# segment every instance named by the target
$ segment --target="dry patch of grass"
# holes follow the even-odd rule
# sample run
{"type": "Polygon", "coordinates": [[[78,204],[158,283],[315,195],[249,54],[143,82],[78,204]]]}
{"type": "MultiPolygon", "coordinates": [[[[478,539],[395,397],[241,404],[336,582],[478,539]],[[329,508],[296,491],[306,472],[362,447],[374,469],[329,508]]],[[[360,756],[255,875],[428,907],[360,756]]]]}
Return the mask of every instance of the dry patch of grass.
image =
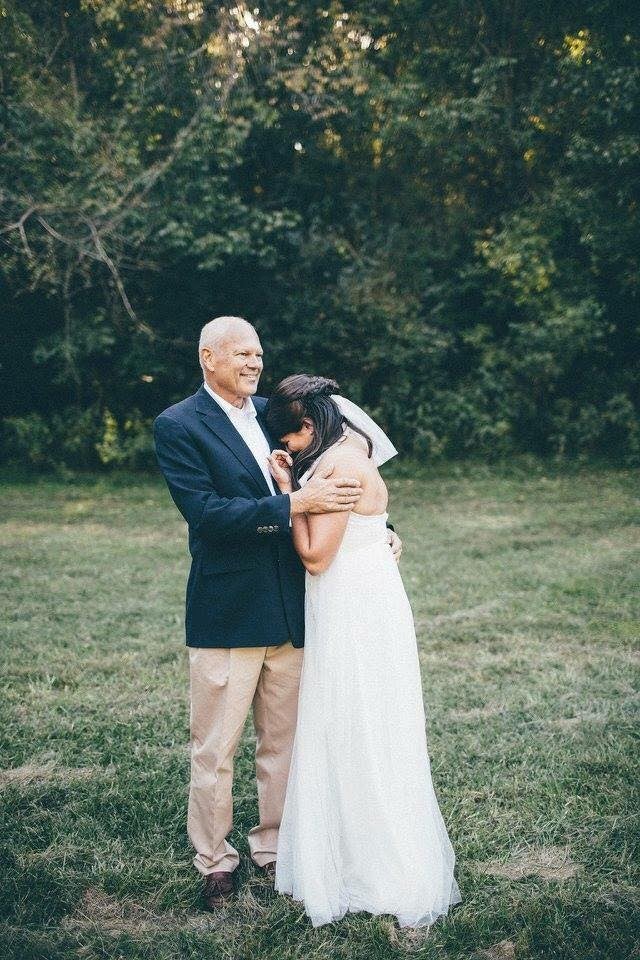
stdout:
{"type": "Polygon", "coordinates": [[[229,906],[210,913],[200,908],[195,911],[160,909],[153,900],[147,905],[128,897],[121,899],[108,893],[101,886],[92,886],[86,889],[75,909],[61,920],[60,928],[67,931],[95,929],[113,936],[125,934],[146,935],[160,934],[169,932],[204,933],[208,931],[227,930],[238,915],[246,919],[263,916],[268,908],[259,898],[261,894],[272,900],[274,896],[271,886],[255,876],[251,882],[244,883],[229,906]]]}
{"type": "Polygon", "coordinates": [[[584,725],[597,724],[605,724],[610,717],[606,711],[601,712],[588,712],[580,713],[571,717],[556,718],[548,721],[550,725],[569,733],[574,732],[584,725]]]}
{"type": "Polygon", "coordinates": [[[128,898],[123,901],[107,893],[100,887],[88,887],[73,913],[62,919],[60,926],[65,930],[97,928],[102,932],[117,935],[125,933],[150,933],[180,929],[205,930],[215,928],[218,922],[214,915],[203,914],[194,916],[175,911],[156,912],[140,903],[128,898]]]}
{"type": "Polygon", "coordinates": [[[60,785],[65,785],[73,782],[91,779],[96,777],[113,776],[116,771],[115,765],[74,767],[58,765],[54,760],[43,763],[30,763],[17,767],[0,770],[0,787],[29,785],[33,784],[54,782],[60,785]]]}
{"type": "Polygon", "coordinates": [[[478,956],[484,960],[515,960],[516,956],[515,943],[509,939],[505,939],[488,948],[483,949],[478,952],[478,956]]]}
{"type": "Polygon", "coordinates": [[[423,949],[430,935],[430,929],[426,927],[418,928],[406,928],[400,929],[392,920],[384,922],[384,928],[388,938],[389,944],[404,953],[410,954],[419,952],[423,949]]]}
{"type": "Polygon", "coordinates": [[[478,512],[470,512],[466,515],[457,516],[456,523],[457,526],[466,530],[493,530],[516,527],[522,523],[522,516],[515,514],[501,514],[481,513],[482,507],[486,509],[486,505],[478,505],[478,512]]]}
{"type": "Polygon", "coordinates": [[[570,849],[566,846],[549,846],[522,851],[514,856],[508,863],[492,862],[477,863],[473,866],[477,872],[493,876],[503,877],[513,880],[518,880],[530,876],[536,876],[546,880],[560,881],[569,879],[576,876],[582,869],[581,865],[573,862],[570,857],[570,849]]]}
{"type": "Polygon", "coordinates": [[[508,709],[504,703],[489,702],[481,706],[467,709],[453,709],[449,711],[449,718],[456,720],[478,720],[496,716],[503,714],[508,709]]]}
{"type": "Polygon", "coordinates": [[[441,625],[471,621],[490,617],[504,604],[499,600],[493,600],[465,609],[461,609],[455,610],[428,618],[423,618],[416,621],[416,628],[432,629],[441,625]]]}

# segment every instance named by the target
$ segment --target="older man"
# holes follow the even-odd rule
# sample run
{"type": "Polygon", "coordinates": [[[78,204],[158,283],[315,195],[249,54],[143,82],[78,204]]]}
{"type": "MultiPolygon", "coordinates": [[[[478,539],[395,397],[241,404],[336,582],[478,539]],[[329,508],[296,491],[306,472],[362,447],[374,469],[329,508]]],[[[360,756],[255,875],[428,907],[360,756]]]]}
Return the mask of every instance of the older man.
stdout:
{"type": "MultiPolygon", "coordinates": [[[[191,777],[188,812],[188,834],[196,852],[194,864],[205,879],[204,898],[210,910],[222,904],[233,892],[233,876],[240,856],[226,839],[232,827],[232,783],[234,755],[251,705],[257,737],[256,758],[260,823],[249,832],[249,845],[253,862],[269,874],[273,872],[295,727],[304,630],[304,570],[294,550],[290,534],[290,517],[297,513],[320,513],[351,509],[361,495],[358,482],[348,478],[333,478],[322,470],[301,490],[281,496],[268,472],[267,457],[274,445],[262,417],[266,400],[255,396],[263,366],[263,351],[255,329],[241,317],[218,317],[206,324],[200,335],[199,356],[205,382],[196,393],[164,411],[154,423],[157,458],[173,499],[188,524],[192,561],[186,596],[186,641],[189,648],[191,711],[191,777]]],[[[392,547],[399,554],[399,541],[391,535],[392,547]]]]}

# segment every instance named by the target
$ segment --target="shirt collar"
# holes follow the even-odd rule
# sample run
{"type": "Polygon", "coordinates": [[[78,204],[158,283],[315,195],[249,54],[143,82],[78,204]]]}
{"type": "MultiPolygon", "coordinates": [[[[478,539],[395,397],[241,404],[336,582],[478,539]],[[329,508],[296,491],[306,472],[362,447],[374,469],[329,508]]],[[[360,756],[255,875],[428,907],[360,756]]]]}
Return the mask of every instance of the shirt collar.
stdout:
{"type": "Polygon", "coordinates": [[[205,381],[203,385],[208,394],[215,400],[226,414],[231,417],[245,416],[254,418],[258,416],[251,397],[246,397],[244,401],[243,407],[240,408],[235,406],[216,393],[205,381]]]}

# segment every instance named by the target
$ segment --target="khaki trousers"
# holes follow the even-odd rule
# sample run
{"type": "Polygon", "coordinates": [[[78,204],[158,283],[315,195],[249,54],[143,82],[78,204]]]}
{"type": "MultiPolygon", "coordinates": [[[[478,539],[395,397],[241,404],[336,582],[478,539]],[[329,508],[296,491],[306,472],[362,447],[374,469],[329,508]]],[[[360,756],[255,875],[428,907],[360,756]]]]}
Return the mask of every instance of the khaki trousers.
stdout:
{"type": "Polygon", "coordinates": [[[232,798],[233,760],[251,705],[257,735],[256,770],[258,787],[259,823],[248,834],[252,859],[260,866],[276,859],[278,831],[282,814],[296,723],[299,683],[303,651],[287,643],[279,646],[247,648],[189,648],[190,680],[191,777],[188,810],[188,835],[196,851],[194,865],[203,876],[214,871],[233,871],[239,864],[239,854],[225,839],[232,828],[233,805],[232,798]]]}

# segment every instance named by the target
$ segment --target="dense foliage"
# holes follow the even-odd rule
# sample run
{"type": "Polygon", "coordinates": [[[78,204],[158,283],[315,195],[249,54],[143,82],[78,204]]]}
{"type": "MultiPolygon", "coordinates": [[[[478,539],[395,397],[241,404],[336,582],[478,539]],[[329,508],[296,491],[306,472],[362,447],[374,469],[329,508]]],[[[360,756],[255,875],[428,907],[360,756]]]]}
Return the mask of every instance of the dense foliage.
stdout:
{"type": "Polygon", "coordinates": [[[330,375],[379,417],[406,452],[419,456],[504,455],[514,451],[640,459],[638,272],[640,84],[638,15],[634,5],[602,0],[527,3],[523,0],[359,0],[355,2],[270,0],[257,7],[185,0],[2,0],[0,67],[2,140],[0,174],[1,307],[4,323],[0,360],[10,385],[3,393],[3,455],[42,465],[148,464],[150,420],[161,408],[192,391],[199,379],[194,347],[201,324],[218,313],[241,314],[257,325],[268,353],[264,390],[285,374],[304,370],[330,375]]]}

